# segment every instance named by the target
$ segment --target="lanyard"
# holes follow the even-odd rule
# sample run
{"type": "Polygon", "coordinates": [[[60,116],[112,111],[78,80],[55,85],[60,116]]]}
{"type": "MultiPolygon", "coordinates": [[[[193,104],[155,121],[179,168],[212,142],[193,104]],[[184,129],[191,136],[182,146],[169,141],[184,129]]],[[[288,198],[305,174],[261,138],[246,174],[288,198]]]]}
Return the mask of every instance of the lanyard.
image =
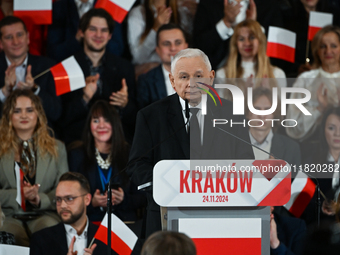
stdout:
{"type": "Polygon", "coordinates": [[[111,177],[112,172],[112,168],[111,166],[108,170],[108,172],[107,179],[105,176],[100,166],[98,166],[98,169],[99,173],[102,186],[102,190],[105,192],[106,191],[105,188],[106,184],[108,184],[111,177]]]}

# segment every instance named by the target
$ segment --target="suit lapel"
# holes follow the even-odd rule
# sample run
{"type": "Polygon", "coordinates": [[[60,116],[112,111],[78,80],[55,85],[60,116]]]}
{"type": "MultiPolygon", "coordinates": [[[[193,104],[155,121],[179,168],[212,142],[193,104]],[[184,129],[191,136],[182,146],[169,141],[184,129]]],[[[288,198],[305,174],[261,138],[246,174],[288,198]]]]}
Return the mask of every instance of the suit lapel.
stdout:
{"type": "Polygon", "coordinates": [[[186,158],[190,158],[190,144],[188,135],[185,127],[183,127],[185,123],[183,117],[182,111],[178,96],[176,93],[175,95],[171,96],[171,99],[167,115],[168,121],[174,132],[176,137],[178,140],[186,158]]]}
{"type": "Polygon", "coordinates": [[[284,155],[284,150],[285,146],[279,146],[282,145],[282,141],[280,141],[280,137],[274,134],[272,140],[271,146],[270,153],[279,159],[283,159],[282,158],[284,155]]]}
{"type": "MultiPolygon", "coordinates": [[[[68,250],[67,240],[66,235],[66,231],[63,223],[59,223],[57,226],[57,228],[55,230],[55,236],[59,238],[57,238],[55,239],[57,243],[58,247],[60,247],[61,251],[61,254],[67,254],[68,250]]],[[[59,250],[56,246],[55,248],[59,250]]],[[[50,248],[53,249],[53,247],[50,248]]]]}
{"type": "Polygon", "coordinates": [[[16,181],[14,169],[14,153],[11,149],[10,153],[4,155],[3,158],[2,163],[4,171],[5,174],[9,183],[10,187],[16,187],[16,181]]]}
{"type": "Polygon", "coordinates": [[[156,70],[155,75],[155,87],[157,95],[158,98],[161,99],[167,97],[166,83],[165,82],[162,67],[162,65],[159,65],[156,70]]]}
{"type": "Polygon", "coordinates": [[[43,181],[45,176],[48,171],[49,160],[50,160],[49,154],[47,154],[47,153],[42,156],[40,153],[40,151],[38,147],[37,153],[38,157],[37,158],[37,164],[36,179],[36,183],[43,185],[43,181]]]}

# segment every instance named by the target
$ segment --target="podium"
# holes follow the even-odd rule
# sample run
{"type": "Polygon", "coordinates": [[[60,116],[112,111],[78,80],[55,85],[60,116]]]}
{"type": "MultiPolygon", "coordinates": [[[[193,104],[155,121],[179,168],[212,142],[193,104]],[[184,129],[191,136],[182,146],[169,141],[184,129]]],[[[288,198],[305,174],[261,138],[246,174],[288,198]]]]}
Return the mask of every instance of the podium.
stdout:
{"type": "Polygon", "coordinates": [[[282,160],[162,160],[155,165],[153,175],[153,198],[161,207],[162,228],[165,230],[182,232],[188,235],[195,243],[198,255],[209,254],[253,254],[270,254],[270,206],[278,206],[286,204],[290,198],[291,175],[289,164],[282,160]]]}

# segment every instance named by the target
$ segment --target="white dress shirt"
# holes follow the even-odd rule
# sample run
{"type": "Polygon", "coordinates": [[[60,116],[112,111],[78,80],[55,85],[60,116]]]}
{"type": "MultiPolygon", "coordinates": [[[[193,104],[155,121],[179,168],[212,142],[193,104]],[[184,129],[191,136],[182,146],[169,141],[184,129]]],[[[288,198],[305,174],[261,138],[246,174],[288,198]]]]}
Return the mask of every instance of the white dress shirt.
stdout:
{"type": "MultiPolygon", "coordinates": [[[[257,142],[255,138],[252,135],[250,131],[249,132],[250,139],[251,143],[252,144],[270,153],[272,143],[273,133],[271,129],[267,136],[262,143],[257,142]]],[[[254,154],[256,160],[260,160],[269,159],[270,155],[252,146],[254,154]]]]}
{"type": "Polygon", "coordinates": [[[166,87],[167,94],[168,96],[171,95],[175,93],[175,91],[172,86],[170,80],[169,76],[170,72],[167,71],[164,67],[164,65],[162,65],[162,69],[165,83],[166,87]]]}
{"type": "Polygon", "coordinates": [[[81,232],[81,235],[78,235],[76,230],[70,225],[68,224],[64,224],[66,233],[67,243],[68,247],[69,247],[73,237],[75,236],[76,238],[76,240],[74,244],[74,248],[73,251],[78,251],[77,255],[82,255],[84,254],[84,250],[87,246],[87,237],[89,222],[88,218],[87,217],[87,222],[84,230],[82,234],[81,232]]]}

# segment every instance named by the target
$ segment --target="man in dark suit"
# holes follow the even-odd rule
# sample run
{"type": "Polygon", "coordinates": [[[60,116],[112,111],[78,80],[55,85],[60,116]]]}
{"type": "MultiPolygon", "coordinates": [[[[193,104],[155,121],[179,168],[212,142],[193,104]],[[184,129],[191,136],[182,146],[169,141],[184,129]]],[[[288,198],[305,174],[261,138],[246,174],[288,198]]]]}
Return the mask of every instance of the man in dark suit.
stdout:
{"type": "MultiPolygon", "coordinates": [[[[211,67],[209,60],[203,52],[197,49],[186,49],[179,52],[172,61],[171,67],[170,80],[176,94],[167,97],[139,111],[137,118],[136,131],[130,154],[130,160],[128,172],[131,176],[131,180],[138,186],[152,181],[153,168],[156,163],[162,160],[169,159],[175,159],[173,160],[196,158],[209,159],[248,159],[253,158],[253,153],[251,147],[230,135],[225,133],[221,130],[212,126],[212,119],[233,119],[234,122],[242,122],[245,116],[232,116],[232,103],[224,100],[221,107],[215,106],[212,100],[207,99],[207,115],[203,115],[202,112],[204,106],[203,97],[195,82],[189,82],[194,78],[205,78],[212,82],[215,74],[211,67]],[[196,108],[196,116],[199,124],[200,136],[204,138],[197,147],[192,146],[194,141],[191,136],[193,130],[190,130],[190,140],[187,131],[186,99],[190,108],[196,108]]],[[[146,223],[146,237],[161,228],[160,212],[159,207],[153,199],[150,189],[147,193],[148,201],[146,223]]],[[[226,125],[221,128],[249,142],[249,136],[246,129],[241,125],[231,128],[226,125]]],[[[194,115],[190,113],[192,119],[194,115]]]]}
{"type": "MultiPolygon", "coordinates": [[[[87,11],[93,8],[97,1],[95,0],[59,0],[53,2],[52,14],[53,20],[52,24],[48,26],[47,43],[47,55],[58,62],[74,54],[78,51],[82,49],[81,37],[79,29],[79,21],[82,15],[87,11]]],[[[109,53],[119,56],[123,54],[124,46],[122,32],[122,25],[115,21],[115,28],[113,34],[106,47],[109,53]]]]}
{"type": "Polygon", "coordinates": [[[156,51],[160,58],[162,62],[160,65],[146,73],[139,76],[138,80],[137,91],[137,102],[140,109],[171,94],[175,93],[172,87],[169,79],[169,75],[171,66],[171,58],[176,55],[179,51],[188,47],[188,45],[184,30],[180,26],[170,23],[161,26],[157,32],[157,42],[156,51]]]}
{"type": "Polygon", "coordinates": [[[112,35],[114,26],[114,22],[109,13],[102,9],[92,9],[84,14],[80,22],[81,35],[83,39],[84,49],[75,54],[75,58],[82,69],[86,78],[86,87],[63,95],[62,97],[63,107],[63,113],[60,125],[63,131],[63,138],[66,144],[76,140],[80,140],[85,121],[90,108],[94,102],[100,99],[109,101],[111,105],[116,106],[122,119],[123,129],[128,140],[132,139],[134,128],[136,110],[135,101],[135,91],[134,70],[132,65],[127,61],[111,54],[107,52],[106,46],[112,35]]]}
{"type": "Polygon", "coordinates": [[[88,248],[98,228],[99,227],[88,221],[86,214],[87,205],[89,205],[91,201],[91,197],[89,184],[86,178],[79,173],[67,172],[61,176],[59,183],[56,189],[56,201],[57,211],[62,221],[63,222],[51,227],[46,228],[34,233],[31,239],[30,248],[30,255],[46,255],[44,254],[57,255],[64,254],[73,255],[76,250],[81,255],[84,249],[86,254],[106,254],[106,245],[96,240],[93,245],[88,248]]]}
{"type": "Polygon", "coordinates": [[[53,61],[44,57],[32,55],[28,53],[29,43],[29,35],[23,21],[16,17],[12,16],[8,16],[0,21],[0,45],[3,50],[0,54],[0,99],[2,104],[14,89],[30,89],[41,98],[43,105],[49,124],[53,126],[53,122],[57,121],[61,114],[61,103],[60,98],[56,96],[54,81],[51,73],[45,74],[36,79],[32,79],[36,76],[54,65],[53,61]]]}

